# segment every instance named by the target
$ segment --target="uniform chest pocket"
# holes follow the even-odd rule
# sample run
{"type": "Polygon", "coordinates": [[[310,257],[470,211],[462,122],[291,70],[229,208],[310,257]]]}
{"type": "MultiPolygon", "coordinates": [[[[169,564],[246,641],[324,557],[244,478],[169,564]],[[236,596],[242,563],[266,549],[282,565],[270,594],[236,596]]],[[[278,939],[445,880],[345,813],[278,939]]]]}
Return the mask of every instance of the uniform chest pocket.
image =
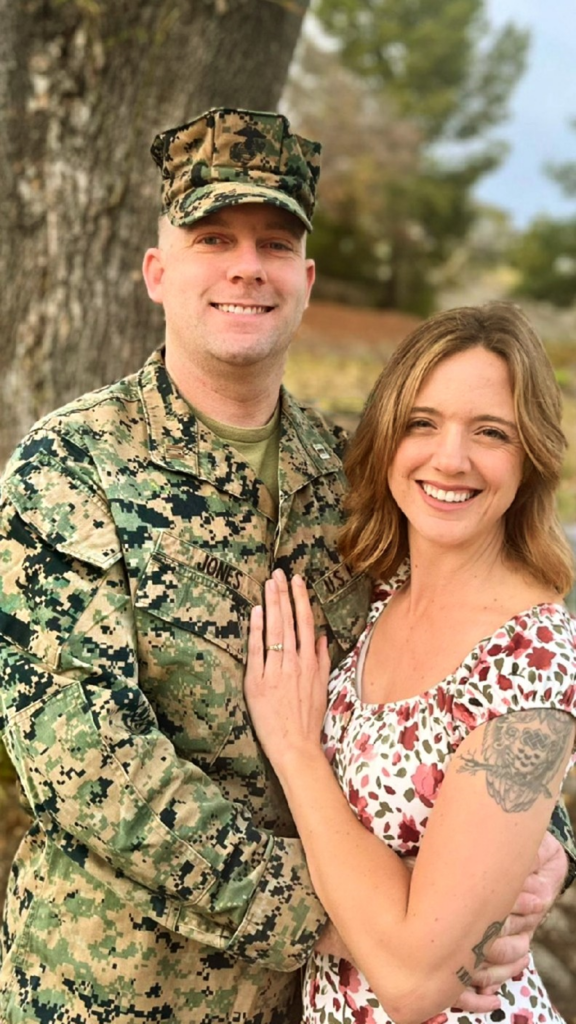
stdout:
{"type": "Polygon", "coordinates": [[[162,534],[157,542],[139,582],[135,600],[136,610],[166,623],[172,631],[181,630],[222,648],[238,660],[245,661],[250,612],[253,605],[261,602],[261,589],[256,580],[218,553],[214,553],[209,549],[197,547],[169,534],[162,534]]]}
{"type": "Polygon", "coordinates": [[[365,627],[370,601],[372,586],[371,581],[363,574],[353,575],[343,562],[324,576],[314,584],[314,590],[320,603],[330,631],[340,650],[337,654],[337,659],[350,651],[365,627]]]}

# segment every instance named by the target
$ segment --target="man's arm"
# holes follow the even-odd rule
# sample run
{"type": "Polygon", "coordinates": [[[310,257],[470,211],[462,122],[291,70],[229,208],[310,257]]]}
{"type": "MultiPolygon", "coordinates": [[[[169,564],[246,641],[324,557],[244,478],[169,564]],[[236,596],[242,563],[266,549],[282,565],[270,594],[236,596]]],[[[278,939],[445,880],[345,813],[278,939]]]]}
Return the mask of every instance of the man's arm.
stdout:
{"type": "Polygon", "coordinates": [[[299,841],[279,838],[255,826],[241,806],[226,800],[216,785],[191,762],[179,758],[172,743],[160,729],[152,707],[140,687],[134,616],[119,546],[105,504],[85,478],[79,483],[70,467],[61,465],[61,492],[42,536],[42,516],[28,523],[13,507],[24,484],[12,478],[7,485],[0,532],[0,661],[3,683],[0,699],[5,742],[35,816],[52,842],[81,854],[87,868],[125,900],[175,932],[280,970],[292,970],[303,962],[326,918],[313,892],[299,841]]]}

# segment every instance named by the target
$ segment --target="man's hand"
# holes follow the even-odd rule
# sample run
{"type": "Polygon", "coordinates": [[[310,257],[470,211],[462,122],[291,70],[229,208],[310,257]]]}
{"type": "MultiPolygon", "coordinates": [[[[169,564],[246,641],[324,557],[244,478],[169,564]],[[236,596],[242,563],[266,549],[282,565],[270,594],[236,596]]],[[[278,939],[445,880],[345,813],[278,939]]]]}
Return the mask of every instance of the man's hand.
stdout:
{"type": "Polygon", "coordinates": [[[315,952],[329,955],[338,959],[343,959],[352,963],[351,955],[331,921],[328,921],[315,946],[315,952]]]}
{"type": "Polygon", "coordinates": [[[521,972],[527,964],[530,945],[535,931],[549,911],[562,888],[568,868],[568,857],[557,839],[547,831],[540,846],[533,871],[528,877],[499,936],[490,947],[485,961],[473,975],[473,987],[466,989],[458,1001],[458,1008],[468,1012],[483,1013],[499,1008],[495,994],[503,983],[521,972]]]}

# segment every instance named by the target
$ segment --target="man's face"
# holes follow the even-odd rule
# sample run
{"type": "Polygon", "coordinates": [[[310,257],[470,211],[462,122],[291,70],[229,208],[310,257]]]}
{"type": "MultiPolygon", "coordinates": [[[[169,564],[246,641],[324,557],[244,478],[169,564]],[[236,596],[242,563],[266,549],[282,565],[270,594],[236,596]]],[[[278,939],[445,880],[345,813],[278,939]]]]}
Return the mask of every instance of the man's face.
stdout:
{"type": "Polygon", "coordinates": [[[192,365],[201,373],[214,377],[231,368],[258,367],[259,371],[283,364],[285,353],[306,308],[314,278],[314,261],[306,259],[304,232],[298,218],[269,204],[251,204],[227,207],[185,228],[174,227],[167,220],[162,222],[158,247],[145,253],[143,272],[150,297],[165,307],[167,366],[182,367],[192,365]]]}

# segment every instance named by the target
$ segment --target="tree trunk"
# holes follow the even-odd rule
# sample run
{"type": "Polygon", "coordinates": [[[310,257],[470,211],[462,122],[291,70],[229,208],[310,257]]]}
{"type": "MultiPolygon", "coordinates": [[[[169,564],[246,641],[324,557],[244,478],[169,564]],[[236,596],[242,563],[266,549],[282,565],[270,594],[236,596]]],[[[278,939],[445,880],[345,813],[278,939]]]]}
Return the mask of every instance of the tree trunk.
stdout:
{"type": "Polygon", "coordinates": [[[186,121],[215,104],[266,110],[277,107],[308,0],[0,0],[0,263],[2,282],[0,365],[0,466],[20,436],[36,418],[63,402],[135,369],[162,338],[161,315],[148,299],[141,281],[140,265],[144,248],[154,243],[159,202],[159,175],[147,151],[156,132],[186,121]]]}

